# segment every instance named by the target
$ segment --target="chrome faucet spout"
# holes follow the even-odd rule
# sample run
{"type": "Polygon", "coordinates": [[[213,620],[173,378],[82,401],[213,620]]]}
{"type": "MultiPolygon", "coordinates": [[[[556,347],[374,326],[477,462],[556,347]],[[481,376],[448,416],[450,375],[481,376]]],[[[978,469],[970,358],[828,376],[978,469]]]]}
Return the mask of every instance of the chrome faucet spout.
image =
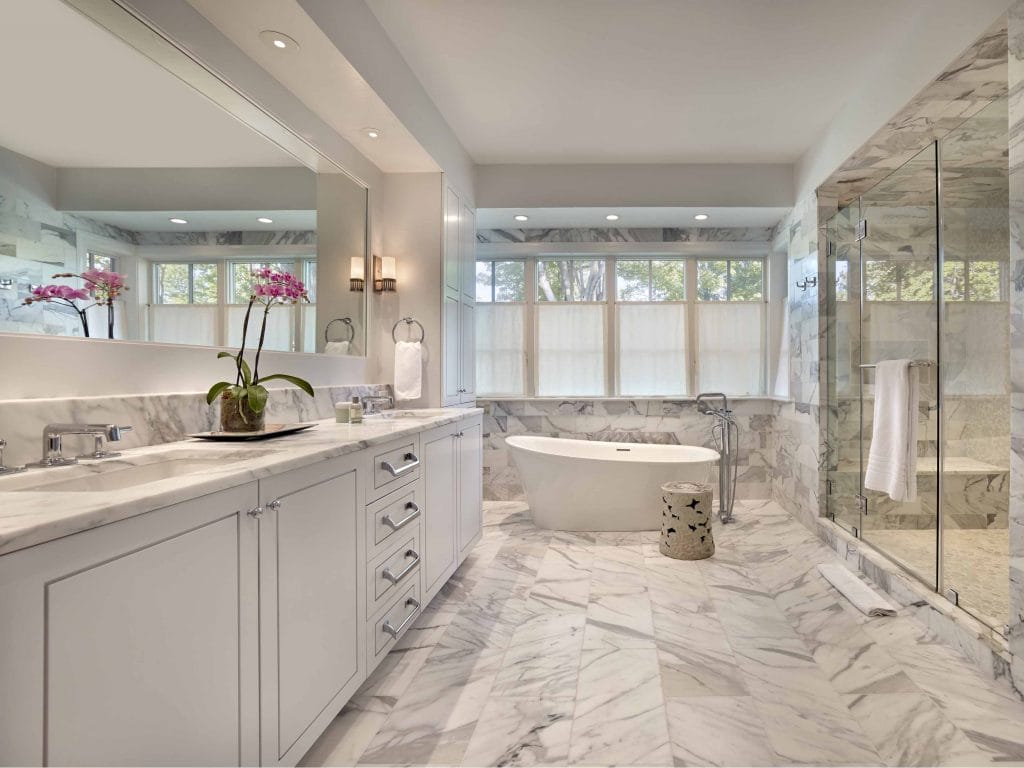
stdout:
{"type": "Polygon", "coordinates": [[[63,466],[77,463],[78,458],[98,459],[115,457],[121,454],[106,450],[104,441],[120,441],[125,433],[132,430],[132,426],[124,426],[113,424],[95,424],[51,423],[44,428],[42,436],[42,457],[39,462],[29,465],[37,467],[50,467],[63,466]],[[63,447],[63,438],[67,435],[89,435],[95,438],[94,450],[75,458],[65,458],[62,453],[63,447]]]}

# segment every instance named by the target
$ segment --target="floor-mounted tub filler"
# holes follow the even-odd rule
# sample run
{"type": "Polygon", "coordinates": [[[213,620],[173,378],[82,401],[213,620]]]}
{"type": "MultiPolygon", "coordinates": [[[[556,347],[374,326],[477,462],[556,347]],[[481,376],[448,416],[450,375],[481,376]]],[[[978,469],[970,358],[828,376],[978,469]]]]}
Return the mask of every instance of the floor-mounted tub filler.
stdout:
{"type": "Polygon", "coordinates": [[[661,525],[661,484],[672,481],[707,482],[720,455],[712,449],[696,446],[620,443],[521,435],[508,437],[506,443],[519,471],[536,524],[542,528],[579,531],[608,531],[659,530],[661,525]]]}

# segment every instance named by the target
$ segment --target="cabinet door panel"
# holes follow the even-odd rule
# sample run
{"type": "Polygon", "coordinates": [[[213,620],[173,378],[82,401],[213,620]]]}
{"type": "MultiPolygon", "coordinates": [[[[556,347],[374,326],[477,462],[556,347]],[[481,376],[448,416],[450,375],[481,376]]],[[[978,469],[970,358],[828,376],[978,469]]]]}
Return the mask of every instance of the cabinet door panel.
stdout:
{"type": "Polygon", "coordinates": [[[47,763],[89,765],[237,765],[240,761],[240,664],[239,537],[237,516],[231,516],[51,583],[47,587],[47,763]]]}
{"type": "Polygon", "coordinates": [[[451,428],[423,434],[424,469],[423,556],[422,566],[424,575],[425,597],[428,602],[456,567],[456,514],[457,508],[456,483],[455,429],[451,428]]]}
{"type": "Polygon", "coordinates": [[[478,421],[474,423],[463,423],[459,440],[459,541],[460,560],[464,558],[475,543],[482,527],[482,424],[478,421]]]}
{"type": "Polygon", "coordinates": [[[475,212],[467,206],[463,206],[460,220],[462,248],[461,257],[462,290],[465,301],[476,302],[476,245],[475,212]]]}
{"type": "Polygon", "coordinates": [[[446,186],[445,191],[444,222],[444,283],[447,290],[460,291],[461,267],[460,219],[461,207],[459,196],[450,188],[446,186]]]}
{"type": "Polygon", "coordinates": [[[444,334],[443,353],[443,383],[444,389],[443,406],[454,405],[460,403],[460,368],[461,364],[460,333],[459,325],[461,304],[456,293],[455,297],[445,295],[443,302],[443,330],[444,334]]]}
{"type": "Polygon", "coordinates": [[[461,403],[475,402],[475,304],[460,303],[460,336],[459,340],[460,350],[459,359],[460,399],[461,403]]]}
{"type": "Polygon", "coordinates": [[[332,717],[331,705],[359,683],[360,663],[361,573],[362,530],[357,522],[362,515],[361,491],[354,461],[332,467],[306,468],[261,481],[261,504],[267,509],[261,522],[261,653],[263,657],[264,705],[264,763],[295,762],[318,734],[310,726],[321,717],[332,717]]]}

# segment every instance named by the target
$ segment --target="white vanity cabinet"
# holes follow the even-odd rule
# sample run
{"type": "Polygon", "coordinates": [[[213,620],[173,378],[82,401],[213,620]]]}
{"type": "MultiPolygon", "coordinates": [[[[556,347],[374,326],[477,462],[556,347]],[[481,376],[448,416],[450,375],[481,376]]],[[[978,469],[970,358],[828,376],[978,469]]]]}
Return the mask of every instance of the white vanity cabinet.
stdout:
{"type": "Polygon", "coordinates": [[[363,509],[363,457],[355,454],[279,474],[260,482],[259,548],[260,552],[261,765],[295,765],[364,679],[363,632],[354,618],[363,614],[363,575],[365,567],[365,517],[363,509]]]}
{"type": "Polygon", "coordinates": [[[0,763],[10,765],[243,765],[258,762],[259,675],[257,521],[246,513],[257,506],[257,483],[252,483],[0,556],[0,763]]]}
{"type": "Polygon", "coordinates": [[[369,674],[400,639],[470,551],[481,532],[481,416],[475,415],[329,459],[313,458],[306,464],[191,500],[0,555],[0,765],[296,765],[369,674]]]}

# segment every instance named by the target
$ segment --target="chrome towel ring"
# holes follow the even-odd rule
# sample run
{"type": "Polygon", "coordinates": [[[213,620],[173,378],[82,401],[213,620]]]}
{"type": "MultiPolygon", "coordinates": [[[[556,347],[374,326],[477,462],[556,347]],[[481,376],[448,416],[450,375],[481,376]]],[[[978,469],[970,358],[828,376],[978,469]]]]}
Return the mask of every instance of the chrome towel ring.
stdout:
{"type": "MultiPolygon", "coordinates": [[[[423,342],[425,339],[425,330],[422,324],[417,320],[410,316],[411,317],[404,317],[395,323],[392,330],[392,335],[393,341],[397,344],[399,340],[396,335],[396,332],[400,324],[404,322],[408,327],[414,324],[420,328],[421,336],[418,341],[423,342]]],[[[413,339],[408,339],[411,341],[416,341],[413,339]]]]}
{"type": "Polygon", "coordinates": [[[334,323],[344,323],[348,330],[348,338],[346,341],[350,342],[354,341],[355,333],[354,327],[350,318],[346,317],[344,318],[336,318],[332,320],[325,326],[324,335],[324,339],[325,343],[330,343],[329,330],[334,323]]]}

